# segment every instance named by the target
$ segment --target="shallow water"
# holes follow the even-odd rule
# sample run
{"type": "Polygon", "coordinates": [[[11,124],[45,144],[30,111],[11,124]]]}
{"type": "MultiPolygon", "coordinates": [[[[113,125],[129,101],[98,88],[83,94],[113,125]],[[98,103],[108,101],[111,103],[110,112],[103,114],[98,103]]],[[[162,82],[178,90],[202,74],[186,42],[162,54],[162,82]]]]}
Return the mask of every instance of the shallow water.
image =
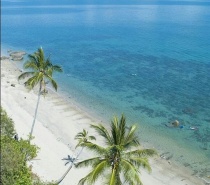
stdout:
{"type": "Polygon", "coordinates": [[[2,24],[1,41],[4,48],[24,49],[29,53],[34,52],[41,44],[47,55],[51,56],[52,61],[63,66],[65,72],[56,76],[63,93],[71,99],[76,100],[85,107],[88,111],[93,112],[106,122],[110,121],[111,117],[123,113],[127,116],[129,123],[139,123],[139,137],[146,146],[159,148],[160,153],[168,152],[165,156],[192,169],[196,175],[205,176],[210,175],[210,73],[210,6],[192,5],[155,5],[80,5],[58,6],[2,6],[2,24]],[[178,119],[183,128],[170,128],[165,126],[168,122],[178,119]],[[190,130],[191,126],[197,127],[197,130],[190,130]]]}

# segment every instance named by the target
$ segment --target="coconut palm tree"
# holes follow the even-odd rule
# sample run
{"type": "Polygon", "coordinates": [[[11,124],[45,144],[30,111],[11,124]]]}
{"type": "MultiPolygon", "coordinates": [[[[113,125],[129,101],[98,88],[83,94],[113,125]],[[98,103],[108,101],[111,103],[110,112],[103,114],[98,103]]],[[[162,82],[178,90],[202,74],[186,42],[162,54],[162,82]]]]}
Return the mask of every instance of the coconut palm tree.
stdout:
{"type": "MultiPolygon", "coordinates": [[[[93,136],[89,136],[88,134],[88,130],[87,132],[84,128],[83,131],[78,133],[75,137],[76,140],[78,140],[78,145],[77,143],[76,148],[82,144],[88,142],[90,141],[88,140],[95,140],[95,137],[93,136]]],[[[83,146],[82,148],[75,158],[74,158],[69,155],[68,156],[68,157],[63,159],[63,160],[67,160],[66,164],[65,165],[67,165],[68,163],[72,163],[71,164],[69,167],[60,179],[55,182],[55,184],[60,184],[66,176],[73,166],[75,161],[76,161],[82,152],[83,150],[83,146]]]]}
{"type": "Polygon", "coordinates": [[[75,137],[76,140],[78,140],[78,145],[77,143],[76,148],[84,144],[85,143],[90,141],[91,140],[95,140],[97,139],[93,136],[89,136],[88,134],[88,130],[87,132],[84,128],[83,131],[78,133],[75,137]]]}
{"type": "Polygon", "coordinates": [[[40,98],[41,94],[47,92],[46,89],[46,85],[49,81],[51,83],[53,88],[57,91],[57,87],[58,87],[56,82],[52,77],[54,71],[61,72],[62,72],[62,68],[60,66],[52,64],[49,57],[46,60],[42,47],[32,54],[29,54],[28,56],[29,60],[24,64],[24,68],[26,69],[30,69],[32,71],[28,71],[21,74],[18,78],[18,80],[23,79],[26,77],[28,77],[27,81],[24,83],[27,88],[29,88],[29,90],[33,89],[36,85],[39,85],[38,98],[35,111],[34,117],[31,129],[29,136],[29,142],[32,136],[35,123],[38,109],[40,98]]]}
{"type": "Polygon", "coordinates": [[[136,135],[136,131],[137,127],[134,125],[126,128],[126,120],[123,114],[120,120],[115,116],[112,121],[110,130],[105,128],[102,124],[90,126],[104,139],[104,143],[100,145],[90,142],[84,142],[79,145],[97,154],[97,156],[82,161],[77,163],[76,166],[78,168],[91,166],[92,168],[89,174],[80,180],[78,184],[80,185],[89,184],[93,184],[102,176],[101,184],[116,185],[120,185],[124,183],[131,185],[143,185],[139,176],[139,168],[142,167],[146,168],[149,172],[151,169],[147,157],[152,156],[157,153],[152,149],[139,149],[140,144],[138,139],[136,135]]]}

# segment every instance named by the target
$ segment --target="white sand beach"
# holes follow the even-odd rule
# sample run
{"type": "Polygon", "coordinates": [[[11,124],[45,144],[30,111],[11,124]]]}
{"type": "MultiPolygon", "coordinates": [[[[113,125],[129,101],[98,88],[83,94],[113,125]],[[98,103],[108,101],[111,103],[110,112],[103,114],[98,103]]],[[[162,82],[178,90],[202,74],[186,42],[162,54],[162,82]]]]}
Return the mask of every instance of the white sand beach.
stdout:
{"type": "MultiPolygon", "coordinates": [[[[90,123],[99,123],[99,121],[89,115],[80,108],[60,95],[59,94],[59,88],[57,93],[49,91],[45,98],[41,97],[38,113],[33,135],[35,137],[32,142],[36,144],[40,148],[38,155],[29,165],[32,165],[33,172],[40,176],[42,180],[56,181],[62,176],[69,166],[69,164],[65,166],[66,161],[62,159],[68,156],[76,155],[81,149],[74,150],[77,143],[74,139],[75,135],[84,128],[88,130],[90,123]]],[[[30,131],[37,99],[37,94],[36,90],[29,91],[23,86],[23,81],[18,82],[17,78],[22,72],[16,67],[15,62],[8,59],[1,60],[1,104],[8,114],[14,121],[16,130],[20,139],[20,137],[26,139],[30,131]]],[[[191,172],[186,168],[178,166],[158,156],[150,160],[151,162],[152,171],[150,174],[142,169],[141,172],[141,178],[144,185],[205,185],[204,181],[196,176],[192,176],[191,172]]],[[[89,169],[76,169],[73,167],[65,178],[60,184],[65,185],[76,185],[80,179],[86,175],[89,169]]],[[[87,156],[91,156],[85,150],[78,159],[83,159],[87,156]]]]}

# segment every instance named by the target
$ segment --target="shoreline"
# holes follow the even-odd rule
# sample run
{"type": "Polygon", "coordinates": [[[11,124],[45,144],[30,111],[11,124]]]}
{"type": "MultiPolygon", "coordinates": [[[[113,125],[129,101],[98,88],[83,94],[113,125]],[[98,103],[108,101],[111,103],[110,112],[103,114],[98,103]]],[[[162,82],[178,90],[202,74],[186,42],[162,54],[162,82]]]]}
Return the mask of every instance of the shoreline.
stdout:
{"type": "MultiPolygon", "coordinates": [[[[33,165],[33,171],[45,180],[57,180],[65,171],[67,167],[62,159],[69,155],[71,155],[75,152],[79,152],[74,150],[76,143],[74,140],[74,136],[84,128],[88,128],[90,123],[99,123],[96,118],[89,115],[88,112],[84,112],[83,108],[73,102],[69,103],[71,100],[70,98],[66,103],[66,99],[58,92],[49,91],[49,93],[45,98],[41,97],[40,106],[38,112],[38,116],[34,132],[35,139],[32,141],[40,147],[40,152],[38,155],[37,160],[32,161],[31,165],[33,165]],[[54,171],[49,164],[53,162],[56,168],[54,171]],[[49,153],[53,155],[49,157],[49,153]],[[60,174],[57,174],[58,170],[60,174]]],[[[2,81],[2,105],[10,117],[14,120],[16,129],[20,137],[26,138],[30,128],[34,112],[37,96],[33,91],[28,92],[25,88],[22,83],[18,84],[17,77],[20,73],[20,72],[15,63],[8,60],[3,60],[1,63],[1,72],[2,81]],[[26,119],[30,123],[23,123],[26,119]],[[10,86],[15,82],[15,87],[10,86]]],[[[155,183],[158,185],[171,185],[175,184],[184,185],[195,185],[204,184],[203,180],[200,179],[191,175],[188,169],[170,163],[166,160],[160,157],[151,160],[152,173],[150,174],[141,169],[141,178],[144,185],[151,185],[155,183]]],[[[71,176],[75,177],[70,184],[77,184],[78,180],[76,177],[82,178],[86,174],[87,170],[85,169],[75,169],[73,168],[61,184],[67,185],[72,180],[71,176]]],[[[86,157],[83,151],[82,157],[86,157]]]]}

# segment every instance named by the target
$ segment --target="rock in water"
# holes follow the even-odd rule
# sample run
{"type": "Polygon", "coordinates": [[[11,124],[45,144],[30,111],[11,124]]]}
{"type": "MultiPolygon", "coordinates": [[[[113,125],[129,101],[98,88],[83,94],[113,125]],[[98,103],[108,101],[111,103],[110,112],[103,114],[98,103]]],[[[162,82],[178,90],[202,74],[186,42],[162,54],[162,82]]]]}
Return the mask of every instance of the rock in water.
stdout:
{"type": "Polygon", "coordinates": [[[174,127],[178,127],[179,125],[179,121],[177,120],[175,120],[172,122],[171,123],[174,127]]]}

